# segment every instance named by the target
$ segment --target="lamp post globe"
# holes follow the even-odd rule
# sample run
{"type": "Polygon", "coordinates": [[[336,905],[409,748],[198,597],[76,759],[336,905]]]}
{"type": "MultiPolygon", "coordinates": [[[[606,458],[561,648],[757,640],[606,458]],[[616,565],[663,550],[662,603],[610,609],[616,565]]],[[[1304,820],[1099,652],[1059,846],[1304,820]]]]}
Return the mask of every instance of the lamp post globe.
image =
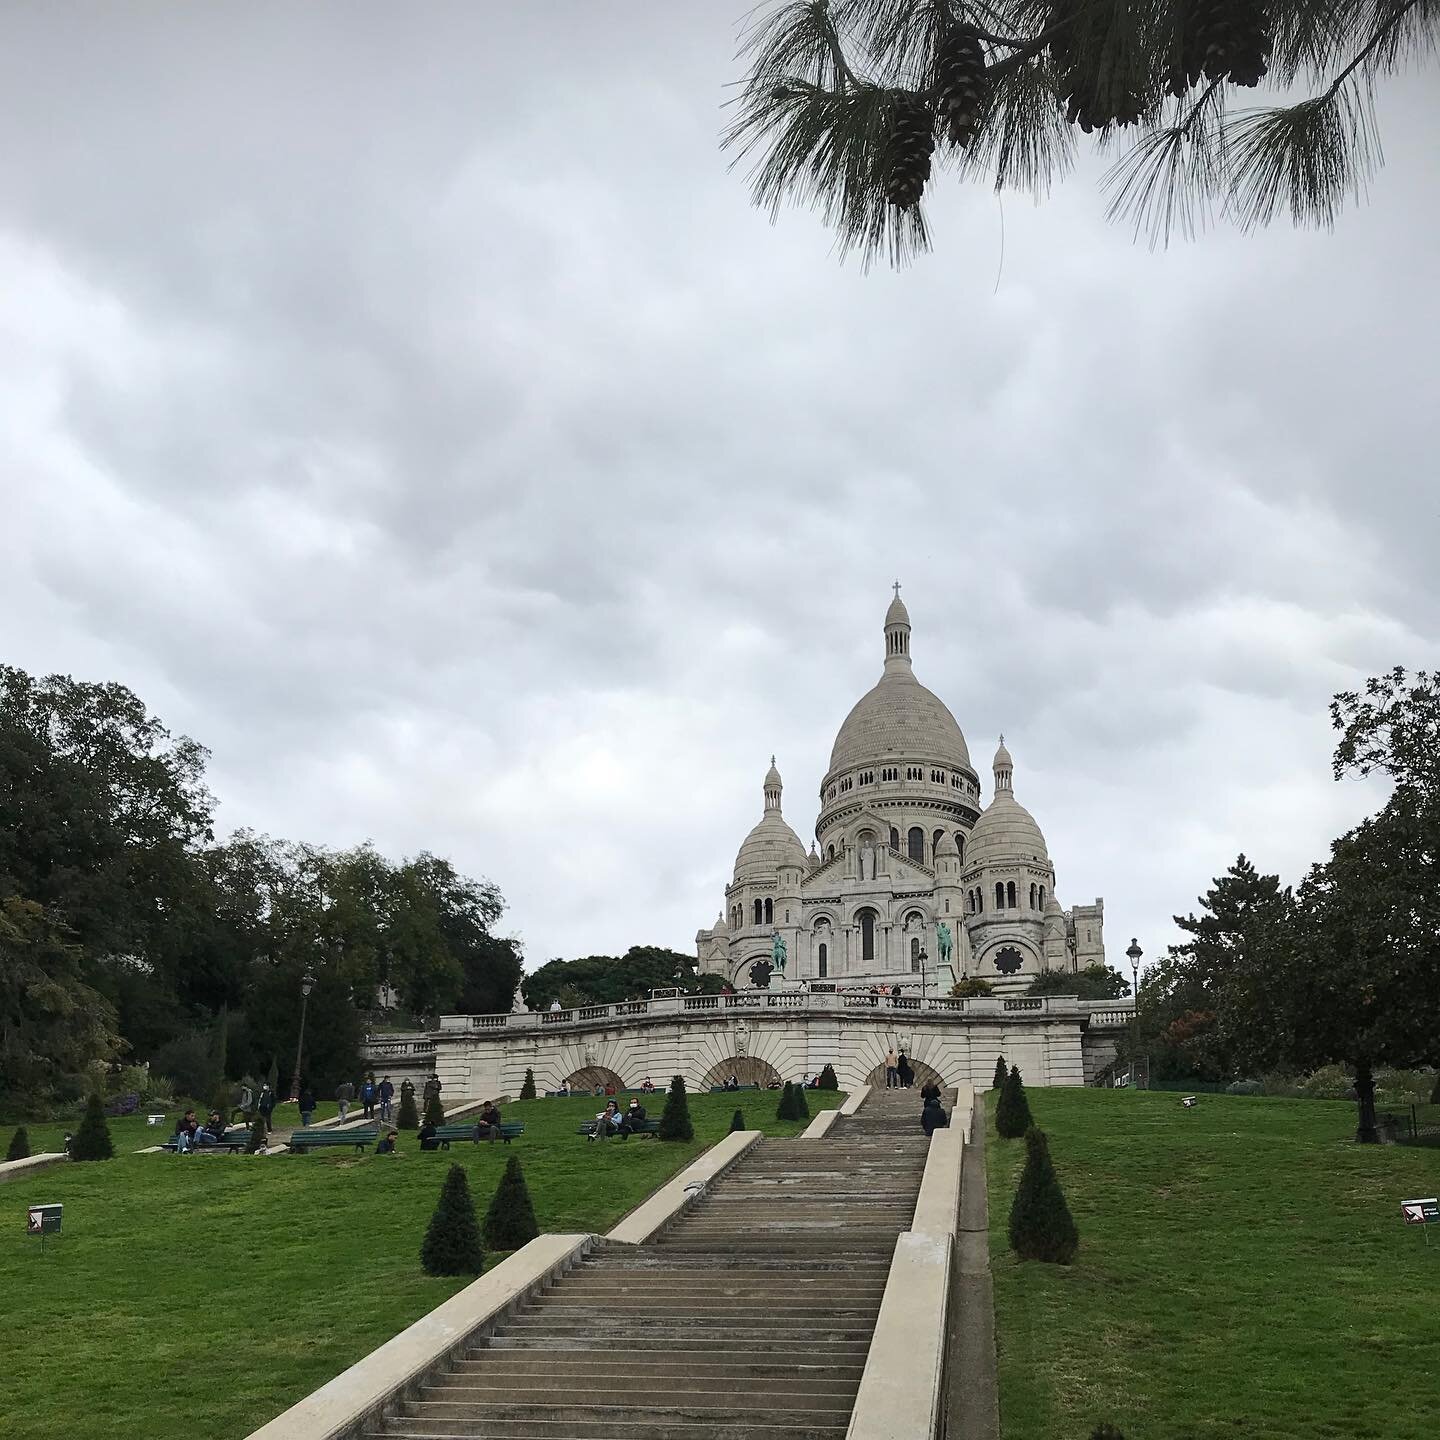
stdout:
{"type": "Polygon", "coordinates": [[[291,1102],[298,1102],[300,1094],[304,1034],[308,1005],[308,997],[315,984],[315,977],[307,970],[302,976],[301,983],[302,1006],[295,1064],[289,1098],[291,1102]]]}

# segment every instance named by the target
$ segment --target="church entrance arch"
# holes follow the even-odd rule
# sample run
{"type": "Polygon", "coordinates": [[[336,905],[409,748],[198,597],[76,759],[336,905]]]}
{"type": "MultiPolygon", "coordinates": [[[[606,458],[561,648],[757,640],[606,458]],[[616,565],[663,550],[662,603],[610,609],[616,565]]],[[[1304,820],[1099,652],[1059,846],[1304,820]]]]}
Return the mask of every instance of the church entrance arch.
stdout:
{"type": "Polygon", "coordinates": [[[612,1084],[617,1092],[625,1088],[624,1082],[618,1073],[607,1067],[599,1066],[585,1066],[566,1077],[565,1083],[568,1088],[586,1093],[593,1092],[598,1085],[602,1091],[612,1084]]]}
{"type": "Polygon", "coordinates": [[[733,1074],[741,1085],[759,1085],[763,1090],[783,1084],[782,1076],[774,1066],[763,1060],[749,1056],[732,1056],[712,1066],[701,1081],[703,1088],[723,1086],[733,1074]]]}
{"type": "MultiPolygon", "coordinates": [[[[944,1089],[950,1087],[950,1083],[932,1066],[911,1056],[906,1056],[914,1073],[912,1085],[917,1091],[926,1084],[933,1083],[944,1089]]],[[[883,1055],[879,1064],[875,1066],[866,1078],[866,1084],[884,1089],[886,1077],[883,1055]]]]}

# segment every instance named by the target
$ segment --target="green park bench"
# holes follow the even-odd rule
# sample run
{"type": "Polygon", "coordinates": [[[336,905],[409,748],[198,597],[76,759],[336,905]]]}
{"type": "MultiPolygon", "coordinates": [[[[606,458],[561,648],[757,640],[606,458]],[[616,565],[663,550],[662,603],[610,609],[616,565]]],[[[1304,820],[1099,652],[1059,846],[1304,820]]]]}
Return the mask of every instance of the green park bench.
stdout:
{"type": "Polygon", "coordinates": [[[737,1093],[745,1091],[760,1090],[761,1086],[757,1083],[738,1085],[735,1089],[722,1085],[709,1087],[709,1094],[737,1093]]]}
{"type": "MultiPolygon", "coordinates": [[[[434,1136],[441,1149],[449,1149],[451,1142],[468,1140],[479,1143],[476,1137],[478,1119],[467,1122],[455,1122],[437,1127],[434,1136]]],[[[499,1138],[507,1144],[524,1134],[524,1125],[517,1122],[501,1123],[498,1128],[499,1138]]]]}
{"type": "MultiPolygon", "coordinates": [[[[608,1138],[621,1140],[628,1139],[632,1133],[638,1137],[650,1136],[658,1137],[661,1121],[657,1118],[646,1118],[637,1129],[624,1133],[616,1131],[608,1138]]],[[[593,1135],[597,1122],[589,1121],[577,1127],[577,1135],[588,1136],[593,1135]]]]}
{"type": "Polygon", "coordinates": [[[379,1139],[379,1129],[340,1130],[304,1129],[293,1132],[288,1143],[292,1153],[303,1154],[313,1149],[324,1148],[351,1147],[361,1152],[374,1146],[379,1139]]]}
{"type": "MultiPolygon", "coordinates": [[[[196,1146],[191,1147],[197,1150],[204,1149],[225,1150],[231,1153],[243,1151],[248,1143],[250,1134],[248,1126],[227,1130],[222,1139],[210,1145],[196,1146]]],[[[159,1147],[170,1152],[178,1151],[178,1140],[176,1135],[173,1135],[159,1147]]]]}

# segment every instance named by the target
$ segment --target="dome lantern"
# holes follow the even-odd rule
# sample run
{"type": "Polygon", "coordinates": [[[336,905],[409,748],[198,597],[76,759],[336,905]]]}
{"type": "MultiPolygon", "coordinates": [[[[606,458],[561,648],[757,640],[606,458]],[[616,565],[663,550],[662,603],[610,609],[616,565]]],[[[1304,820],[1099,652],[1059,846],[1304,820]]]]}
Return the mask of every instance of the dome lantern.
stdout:
{"type": "Polygon", "coordinates": [[[897,580],[894,584],[895,596],[886,612],[884,628],[885,640],[885,669],[889,671],[900,668],[909,669],[911,665],[910,656],[910,640],[911,626],[908,612],[899,594],[901,583],[897,580]]]}
{"type": "Polygon", "coordinates": [[[775,757],[772,753],[770,767],[765,777],[763,787],[765,810],[779,812],[781,808],[781,799],[783,787],[781,777],[776,766],[775,757]]]}
{"type": "Polygon", "coordinates": [[[1000,736],[999,745],[993,760],[993,773],[996,794],[1013,791],[1013,760],[1004,742],[1003,732],[1000,736]]]}

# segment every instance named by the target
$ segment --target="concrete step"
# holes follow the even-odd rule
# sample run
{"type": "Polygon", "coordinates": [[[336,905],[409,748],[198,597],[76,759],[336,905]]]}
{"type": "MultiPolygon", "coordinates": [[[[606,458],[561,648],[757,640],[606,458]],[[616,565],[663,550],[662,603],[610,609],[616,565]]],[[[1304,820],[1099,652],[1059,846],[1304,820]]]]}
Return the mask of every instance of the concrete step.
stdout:
{"type": "MultiPolygon", "coordinates": [[[[638,1405],[653,1406],[658,1388],[643,1379],[617,1390],[605,1390],[604,1369],[598,1368],[592,1377],[574,1377],[553,1385],[513,1386],[474,1378],[423,1385],[413,1403],[413,1413],[433,1416],[487,1418],[499,1407],[523,1406],[548,1411],[576,1405],[589,1407],[600,1397],[610,1400],[625,1394],[638,1405]]],[[[665,1409],[704,1410],[728,1409],[772,1412],[778,1406],[794,1410],[850,1413],[857,1385],[840,1391],[809,1388],[803,1381],[791,1381],[767,1390],[751,1386],[702,1386],[669,1382],[662,1388],[665,1409]]]]}
{"type": "Polygon", "coordinates": [[[571,1421],[460,1421],[411,1417],[395,1418],[382,1427],[363,1431],[366,1440],[432,1440],[436,1437],[457,1436],[473,1440],[844,1440],[846,1423],[807,1423],[789,1424],[746,1417],[679,1421],[653,1415],[642,1420],[598,1421],[581,1424],[571,1421]]]}
{"type": "MultiPolygon", "coordinates": [[[[551,1402],[513,1402],[489,1404],[471,1404],[425,1401],[409,1402],[402,1411],[403,1417],[456,1422],[501,1422],[529,1424],[566,1423],[583,1427],[582,1433],[589,1433],[592,1426],[606,1423],[641,1423],[661,1416],[668,1423],[714,1422],[717,1417],[714,1408],[692,1403],[688,1398],[666,1399],[657,1405],[652,1398],[616,1387],[610,1378],[598,1374],[590,1396],[551,1402]]],[[[783,1425],[845,1423],[845,1416],[837,1417],[833,1407],[819,1408],[787,1403],[783,1408],[767,1403],[763,1423],[783,1425]]]]}
{"type": "MultiPolygon", "coordinates": [[[[811,1334],[793,1337],[792,1343],[777,1347],[774,1335],[754,1336],[698,1337],[692,1333],[674,1335],[649,1333],[628,1337],[625,1353],[699,1356],[714,1363],[742,1363],[748,1359],[761,1363],[780,1353],[790,1362],[801,1364],[852,1363],[852,1358],[862,1363],[869,1350],[869,1335],[859,1340],[851,1338],[822,1340],[811,1334]]],[[[498,1352],[522,1351],[534,1354],[594,1353],[597,1341],[595,1335],[547,1336],[541,1331],[508,1336],[496,1336],[487,1341],[486,1350],[498,1352]]],[[[602,1364],[615,1365],[616,1352],[607,1335],[605,1348],[601,1353],[602,1364]]]]}
{"type": "Polygon", "coordinates": [[[808,1299],[767,1297],[763,1295],[698,1297],[691,1295],[666,1296],[639,1292],[626,1296],[598,1296],[572,1292],[537,1299],[516,1314],[536,1313],[570,1318],[578,1315],[600,1318],[612,1315],[637,1313],[682,1314],[700,1312],[715,1316],[762,1314],[798,1317],[861,1313],[874,1315],[881,1301],[881,1295],[817,1297],[808,1299]]]}
{"type": "MultiPolygon", "coordinates": [[[[864,1365],[859,1361],[840,1364],[828,1359],[811,1365],[789,1364],[759,1360],[729,1363],[713,1361],[688,1354],[680,1357],[662,1352],[647,1352],[639,1356],[627,1351],[626,1361],[647,1377],[677,1384],[692,1383],[702,1389],[738,1383],[759,1391],[796,1385],[807,1390],[853,1390],[858,1384],[864,1365]]],[[[518,1386],[563,1384],[575,1377],[591,1378],[615,1358],[609,1350],[595,1348],[587,1352],[479,1352],[473,1357],[455,1361],[449,1375],[459,1379],[480,1379],[487,1383],[518,1386]]]]}

